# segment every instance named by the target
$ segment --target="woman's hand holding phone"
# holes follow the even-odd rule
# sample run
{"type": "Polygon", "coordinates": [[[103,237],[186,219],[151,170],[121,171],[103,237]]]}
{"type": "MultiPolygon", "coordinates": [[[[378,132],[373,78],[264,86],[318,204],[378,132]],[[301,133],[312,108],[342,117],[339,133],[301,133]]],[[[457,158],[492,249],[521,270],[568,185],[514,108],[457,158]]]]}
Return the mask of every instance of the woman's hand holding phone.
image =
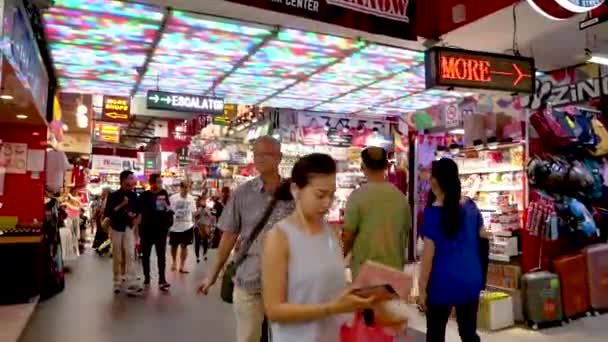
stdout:
{"type": "Polygon", "coordinates": [[[355,294],[350,290],[349,290],[333,301],[329,305],[329,314],[336,314],[349,313],[366,309],[371,308],[376,300],[373,296],[365,298],[355,294]]]}

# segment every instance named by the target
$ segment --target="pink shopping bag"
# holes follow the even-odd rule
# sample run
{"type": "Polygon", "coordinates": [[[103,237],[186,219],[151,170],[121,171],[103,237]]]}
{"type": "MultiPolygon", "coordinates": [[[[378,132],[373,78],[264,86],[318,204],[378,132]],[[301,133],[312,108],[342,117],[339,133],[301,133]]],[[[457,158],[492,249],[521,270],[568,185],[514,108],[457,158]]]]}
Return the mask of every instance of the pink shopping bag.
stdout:
{"type": "Polygon", "coordinates": [[[394,337],[386,333],[382,327],[370,327],[365,324],[361,313],[356,313],[352,326],[350,326],[345,324],[341,326],[340,334],[341,342],[394,342],[394,337]]]}

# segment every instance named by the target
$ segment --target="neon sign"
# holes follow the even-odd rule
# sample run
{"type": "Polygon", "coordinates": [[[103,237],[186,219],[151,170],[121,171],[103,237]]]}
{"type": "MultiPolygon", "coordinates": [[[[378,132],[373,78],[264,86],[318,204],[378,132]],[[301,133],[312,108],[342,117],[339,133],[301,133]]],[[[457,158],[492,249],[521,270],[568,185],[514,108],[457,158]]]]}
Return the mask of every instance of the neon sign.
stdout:
{"type": "Polygon", "coordinates": [[[103,98],[102,119],[105,121],[110,121],[114,122],[125,123],[129,121],[130,115],[130,97],[110,96],[104,96],[103,98]]]}
{"type": "Polygon", "coordinates": [[[441,47],[436,47],[427,51],[426,60],[427,88],[469,88],[506,91],[516,93],[534,93],[535,86],[534,63],[533,59],[514,56],[494,54],[441,47]]]}

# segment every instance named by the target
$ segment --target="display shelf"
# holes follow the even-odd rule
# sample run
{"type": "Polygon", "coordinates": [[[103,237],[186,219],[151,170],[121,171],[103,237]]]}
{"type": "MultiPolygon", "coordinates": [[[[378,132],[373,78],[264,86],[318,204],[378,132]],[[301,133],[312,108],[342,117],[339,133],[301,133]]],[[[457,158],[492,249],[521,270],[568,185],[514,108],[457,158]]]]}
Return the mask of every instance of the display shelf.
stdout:
{"type": "MultiPolygon", "coordinates": [[[[523,191],[523,189],[521,186],[509,185],[501,185],[497,186],[482,186],[475,190],[478,192],[506,192],[519,191],[523,191]]],[[[463,193],[469,191],[474,189],[463,189],[463,193]]]]}
{"type": "Polygon", "coordinates": [[[500,165],[498,166],[491,167],[476,169],[463,169],[459,171],[461,175],[479,174],[490,173],[495,173],[518,172],[523,172],[523,166],[513,165],[500,165]]]}
{"type": "Polygon", "coordinates": [[[520,254],[521,256],[521,252],[517,255],[513,256],[509,256],[496,254],[492,254],[492,252],[489,256],[489,259],[492,261],[504,262],[508,263],[512,261],[513,258],[519,257],[520,254]]]}

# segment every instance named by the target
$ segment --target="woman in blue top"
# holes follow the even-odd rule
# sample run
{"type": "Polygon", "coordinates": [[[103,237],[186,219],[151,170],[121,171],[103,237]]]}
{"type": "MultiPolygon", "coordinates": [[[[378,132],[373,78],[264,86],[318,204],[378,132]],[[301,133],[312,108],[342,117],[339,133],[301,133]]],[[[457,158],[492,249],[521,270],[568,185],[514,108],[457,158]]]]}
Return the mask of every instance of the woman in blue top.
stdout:
{"type": "Polygon", "coordinates": [[[447,322],[453,308],[455,308],[460,336],[463,342],[480,342],[476,327],[479,296],[482,289],[482,268],[480,254],[480,233],[483,226],[483,220],[479,211],[474,203],[461,197],[461,186],[457,165],[453,160],[444,158],[433,162],[431,173],[431,193],[425,210],[422,230],[424,238],[424,248],[420,280],[420,302],[426,310],[427,326],[427,342],[444,342],[447,322]]]}

